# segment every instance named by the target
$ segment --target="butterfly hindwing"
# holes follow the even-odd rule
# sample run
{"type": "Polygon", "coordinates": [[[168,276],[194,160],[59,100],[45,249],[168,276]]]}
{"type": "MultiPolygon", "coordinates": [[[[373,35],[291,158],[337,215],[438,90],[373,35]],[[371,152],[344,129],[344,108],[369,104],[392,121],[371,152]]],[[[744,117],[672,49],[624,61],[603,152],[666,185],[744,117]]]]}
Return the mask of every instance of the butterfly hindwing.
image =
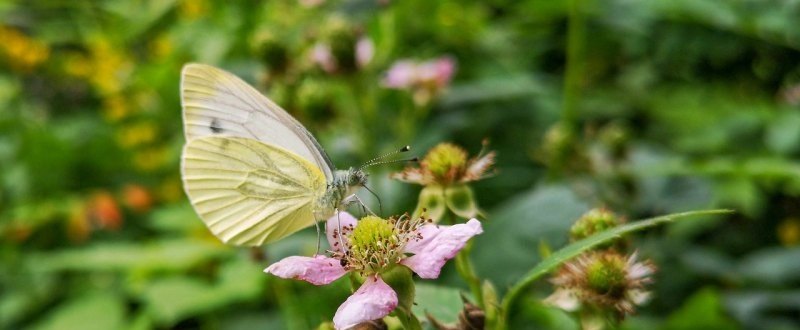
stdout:
{"type": "Polygon", "coordinates": [[[247,138],[228,136],[205,136],[189,140],[184,148],[182,162],[182,172],[185,189],[196,211],[211,231],[224,242],[239,245],[255,246],[274,241],[313,224],[315,220],[314,213],[315,204],[320,195],[324,193],[326,185],[325,176],[316,166],[305,159],[283,148],[247,138]]]}
{"type": "Polygon", "coordinates": [[[181,85],[181,95],[183,110],[184,130],[187,141],[204,136],[235,136],[253,139],[281,147],[295,153],[318,167],[329,181],[333,178],[333,166],[327,156],[312,135],[293,117],[241,79],[226,71],[202,64],[189,64],[183,67],[181,85]]]}

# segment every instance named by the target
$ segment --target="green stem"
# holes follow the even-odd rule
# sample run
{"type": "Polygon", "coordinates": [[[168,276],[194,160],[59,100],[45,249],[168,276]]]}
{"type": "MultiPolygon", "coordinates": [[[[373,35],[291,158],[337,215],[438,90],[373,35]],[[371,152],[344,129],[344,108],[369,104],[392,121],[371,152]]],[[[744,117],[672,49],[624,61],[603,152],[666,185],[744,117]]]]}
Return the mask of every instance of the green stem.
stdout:
{"type": "Polygon", "coordinates": [[[511,310],[514,304],[527,289],[540,278],[569,260],[590,249],[628,233],[681,219],[699,216],[718,215],[732,213],[732,210],[709,210],[686,212],[667,215],[634,222],[601,232],[569,245],[555,252],[540,262],[507,292],[502,301],[498,329],[507,329],[511,310]]]}
{"type": "Polygon", "coordinates": [[[469,254],[471,250],[473,241],[469,241],[461,251],[457,255],[455,259],[456,264],[456,268],[461,277],[466,281],[479,307],[483,310],[484,306],[483,292],[481,282],[476,273],[469,257],[469,254]]]}
{"type": "Polygon", "coordinates": [[[402,324],[404,329],[411,330],[423,330],[420,322],[416,317],[413,312],[401,306],[397,306],[399,307],[395,310],[395,314],[402,324]]]}
{"type": "Polygon", "coordinates": [[[566,128],[572,132],[576,130],[576,124],[579,100],[581,92],[582,84],[581,80],[584,75],[585,57],[585,22],[580,6],[581,0],[570,0],[568,4],[569,8],[568,19],[567,48],[567,60],[565,72],[564,87],[564,98],[562,112],[562,123],[566,128]]]}

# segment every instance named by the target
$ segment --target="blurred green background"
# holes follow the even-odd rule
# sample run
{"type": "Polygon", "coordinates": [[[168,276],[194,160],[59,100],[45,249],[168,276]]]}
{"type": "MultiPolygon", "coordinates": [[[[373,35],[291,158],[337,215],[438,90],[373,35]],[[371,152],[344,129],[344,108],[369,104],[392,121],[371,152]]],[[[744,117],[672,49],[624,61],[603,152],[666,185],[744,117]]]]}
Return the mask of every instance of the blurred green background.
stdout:
{"type": "MultiPolygon", "coordinates": [[[[634,239],[640,253],[658,264],[654,300],[623,325],[631,329],[800,329],[800,106],[800,0],[512,1],[401,0],[153,1],[36,1],[0,2],[0,329],[306,329],[328,320],[349,293],[346,283],[318,287],[265,275],[262,268],[285,255],[313,253],[317,237],[312,228],[259,251],[222,246],[202,225],[183,194],[178,166],[183,137],[178,83],[181,66],[189,61],[212,64],[238,74],[282,105],[314,133],[341,169],[409,143],[420,156],[439,141],[452,141],[477,154],[485,137],[498,153],[498,175],[473,186],[482,208],[486,210],[485,233],[476,239],[472,254],[478,273],[504,291],[538,260],[542,243],[555,248],[566,243],[567,229],[589,207],[606,206],[632,219],[699,208],[722,207],[738,210],[737,215],[710,221],[689,221],[640,234],[634,239]],[[401,60],[424,61],[437,59],[454,60],[455,75],[398,89],[385,85],[392,65],[401,60]]],[[[444,320],[454,320],[456,310],[446,308],[466,286],[449,264],[442,278],[422,284],[417,302],[444,320]]],[[[373,167],[370,180],[388,214],[413,210],[419,188],[387,179],[400,165],[373,167]]],[[[544,281],[530,295],[514,329],[576,329],[567,315],[537,303],[552,290],[544,281]]]]}

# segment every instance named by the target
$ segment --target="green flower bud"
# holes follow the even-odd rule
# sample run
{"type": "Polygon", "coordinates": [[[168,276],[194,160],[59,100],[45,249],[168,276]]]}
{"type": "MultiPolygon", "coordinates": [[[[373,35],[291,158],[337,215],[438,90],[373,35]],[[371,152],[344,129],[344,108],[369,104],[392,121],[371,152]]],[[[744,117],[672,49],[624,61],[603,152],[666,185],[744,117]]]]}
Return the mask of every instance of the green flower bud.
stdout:
{"type": "Polygon", "coordinates": [[[447,143],[441,143],[430,150],[422,162],[438,181],[444,183],[450,183],[462,173],[467,162],[467,154],[465,150],[453,144],[447,143]]]}
{"type": "Polygon", "coordinates": [[[622,222],[617,215],[610,211],[602,208],[597,209],[593,209],[582,215],[570,229],[570,237],[571,241],[577,241],[603,231],[616,227],[622,222]]]}

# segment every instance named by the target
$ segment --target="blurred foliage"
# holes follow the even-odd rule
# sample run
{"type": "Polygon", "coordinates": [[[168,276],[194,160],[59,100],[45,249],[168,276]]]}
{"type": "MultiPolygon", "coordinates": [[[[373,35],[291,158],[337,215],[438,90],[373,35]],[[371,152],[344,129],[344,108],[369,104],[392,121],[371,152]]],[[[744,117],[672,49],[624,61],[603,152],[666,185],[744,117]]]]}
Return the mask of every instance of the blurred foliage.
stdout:
{"type": "MultiPolygon", "coordinates": [[[[540,259],[539,251],[565,244],[569,226],[585,210],[602,205],[632,219],[704,207],[725,207],[740,211],[728,221],[684,222],[646,233],[636,246],[659,265],[654,301],[624,325],[629,329],[742,328],[793,329],[800,327],[800,162],[800,0],[714,0],[583,1],[571,15],[566,1],[289,0],[228,2],[205,0],[132,1],[6,1],[0,4],[0,249],[0,329],[312,328],[329,319],[348,292],[347,282],[321,288],[265,276],[260,270],[279,257],[315,251],[313,228],[261,250],[232,249],[217,242],[200,223],[183,194],[178,167],[183,140],[178,85],[181,65],[193,61],[213,64],[234,72],[264,91],[313,131],[338,166],[354,165],[408,143],[421,155],[439,141],[452,141],[475,153],[486,137],[498,154],[498,175],[472,187],[488,218],[472,249],[476,272],[493,282],[501,295],[540,259]],[[452,83],[419,99],[419,90],[384,88],[381,82],[391,65],[402,58],[424,61],[445,56],[458,63],[452,83]],[[568,23],[578,13],[585,27],[577,57],[567,56],[568,23]],[[575,114],[561,118],[567,66],[580,73],[570,82],[575,114]],[[373,54],[358,54],[357,45],[365,39],[373,43],[373,54]]],[[[467,289],[450,265],[440,280],[420,287],[419,308],[449,321],[462,306],[455,289],[467,289]]],[[[561,312],[537,303],[551,289],[544,283],[527,297],[516,328],[576,329],[577,324],[561,312]]],[[[372,169],[371,180],[387,214],[413,210],[419,189],[387,180],[391,165],[372,169]]]]}

